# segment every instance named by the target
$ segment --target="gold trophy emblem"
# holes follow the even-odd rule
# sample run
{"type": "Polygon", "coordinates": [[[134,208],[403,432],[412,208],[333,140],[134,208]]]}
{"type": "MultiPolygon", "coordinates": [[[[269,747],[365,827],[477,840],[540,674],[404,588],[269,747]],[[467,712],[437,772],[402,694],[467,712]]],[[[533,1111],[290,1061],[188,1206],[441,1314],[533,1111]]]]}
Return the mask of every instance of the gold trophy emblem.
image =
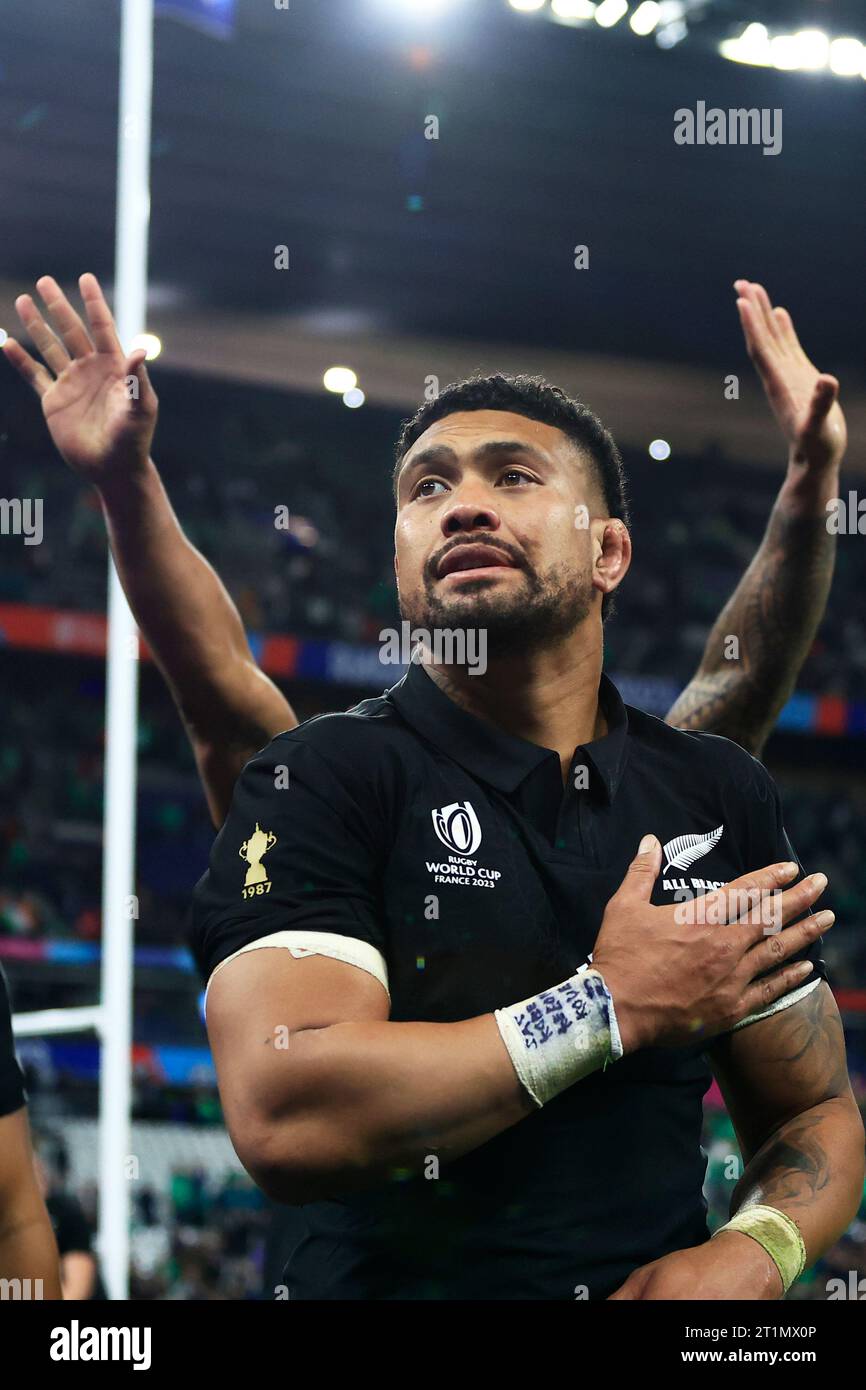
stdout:
{"type": "MultiPolygon", "coordinates": [[[[266,870],[260,861],[276,842],[276,836],[271,832],[263,831],[256,822],[255,832],[240,847],[239,856],[250,865],[245,875],[244,890],[251,889],[256,890],[256,885],[270,884],[266,870]]],[[[258,893],[263,890],[259,886],[258,893]]]]}

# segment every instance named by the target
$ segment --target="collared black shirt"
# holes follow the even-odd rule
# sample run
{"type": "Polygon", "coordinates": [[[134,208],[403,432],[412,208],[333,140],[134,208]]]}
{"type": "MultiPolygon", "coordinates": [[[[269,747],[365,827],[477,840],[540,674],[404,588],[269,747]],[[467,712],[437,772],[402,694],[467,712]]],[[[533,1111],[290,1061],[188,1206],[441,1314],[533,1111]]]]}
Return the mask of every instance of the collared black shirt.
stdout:
{"type": "MultiPolygon", "coordinates": [[[[609,730],[605,736],[577,749],[565,789],[558,754],[500,731],[456,706],[417,664],[394,689],[343,714],[321,716],[274,740],[246,766],[195,897],[192,944],[203,975],[248,942],[284,929],[328,931],[370,942],[387,962],[392,1020],[449,1022],[478,1016],[546,989],[573,973],[591,954],[605,909],[646,832],[657,834],[666,850],[652,902],[671,903],[792,855],[774,783],[760,763],[727,739],[679,730],[624,704],[605,676],[599,694],[609,730]],[[243,896],[250,859],[239,852],[258,827],[269,889],[243,896]]],[[[706,1239],[701,1101],[712,1077],[699,1041],[690,1048],[641,1050],[572,1086],[540,1110],[459,1160],[441,1166],[439,1178],[401,1176],[376,1190],[303,1206],[305,1233],[290,1258],[286,1278],[292,1298],[605,1298],[638,1265],[706,1239]]],[[[816,976],[825,974],[815,946],[816,976]]]]}
{"type": "Polygon", "coordinates": [[[11,1008],[4,974],[0,968],[0,1117],[14,1112],[23,1107],[26,1101],[22,1074],[16,1058],[11,1023],[11,1008]]]}

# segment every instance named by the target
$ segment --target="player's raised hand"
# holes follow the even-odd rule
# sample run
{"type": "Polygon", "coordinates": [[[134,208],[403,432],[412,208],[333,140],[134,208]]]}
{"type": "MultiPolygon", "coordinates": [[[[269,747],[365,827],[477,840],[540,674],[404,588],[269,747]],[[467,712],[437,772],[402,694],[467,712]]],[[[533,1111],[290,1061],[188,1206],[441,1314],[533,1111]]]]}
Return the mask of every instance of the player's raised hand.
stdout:
{"type": "Polygon", "coordinates": [[[788,443],[792,460],[811,468],[838,466],[847,446],[846,422],[838,400],[840,385],[835,377],[819,371],[805,353],[796,334],[790,314],[783,307],[773,307],[764,286],[743,279],[733,282],[738,296],[737,305],[748,351],[759,375],[770,405],[788,443]]]}
{"type": "Polygon", "coordinates": [[[12,337],[3,344],[4,355],[41,398],[44,416],[55,445],[69,466],[95,485],[103,482],[112,471],[131,469],[147,460],[156,423],[158,403],[144,365],[145,351],[142,347],[126,355],[118,338],[114,321],[95,275],[86,272],[78,279],[90,330],[88,330],[52,276],[43,276],[35,284],[47,312],[47,323],[30,294],[21,294],[15,304],[18,315],[46,366],[36,360],[12,337]]]}

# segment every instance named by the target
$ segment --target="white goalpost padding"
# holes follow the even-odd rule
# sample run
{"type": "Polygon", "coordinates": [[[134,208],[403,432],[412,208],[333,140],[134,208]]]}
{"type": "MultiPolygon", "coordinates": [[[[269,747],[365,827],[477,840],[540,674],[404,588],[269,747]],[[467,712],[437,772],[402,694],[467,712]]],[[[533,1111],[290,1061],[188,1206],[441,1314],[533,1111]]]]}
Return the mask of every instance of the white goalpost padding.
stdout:
{"type": "MultiPolygon", "coordinates": [[[[109,582],[103,854],[101,1003],[103,1018],[100,1078],[99,1173],[100,1210],[99,1247],[110,1298],[128,1298],[130,1191],[127,1164],[130,1137],[133,956],[135,863],[138,673],[138,634],[113,564],[109,563],[109,582]]],[[[147,251],[150,206],[149,175],[152,78],[153,0],[123,0],[121,23],[114,310],[121,343],[126,351],[146,326],[147,251]]]]}

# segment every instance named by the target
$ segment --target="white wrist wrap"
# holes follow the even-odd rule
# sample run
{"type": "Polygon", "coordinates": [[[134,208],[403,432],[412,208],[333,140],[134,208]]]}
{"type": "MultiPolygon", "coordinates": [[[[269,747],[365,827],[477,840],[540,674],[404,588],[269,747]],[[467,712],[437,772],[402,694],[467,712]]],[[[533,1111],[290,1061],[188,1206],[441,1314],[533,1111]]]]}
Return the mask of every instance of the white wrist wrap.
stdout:
{"type": "Polygon", "coordinates": [[[775,1263],[782,1280],[784,1293],[788,1290],[802,1272],[806,1263],[806,1250],[800,1231],[796,1224],[788,1215],[773,1207],[764,1205],[755,1205],[737,1213],[729,1222],[714,1233],[714,1237],[725,1231],[739,1231],[751,1237],[762,1246],[775,1263]]]}
{"type": "Polygon", "coordinates": [[[576,1081],[621,1057],[623,1051],[612,1000],[599,971],[586,968],[548,991],[493,1013],[521,1084],[539,1107],[576,1081]]]}

